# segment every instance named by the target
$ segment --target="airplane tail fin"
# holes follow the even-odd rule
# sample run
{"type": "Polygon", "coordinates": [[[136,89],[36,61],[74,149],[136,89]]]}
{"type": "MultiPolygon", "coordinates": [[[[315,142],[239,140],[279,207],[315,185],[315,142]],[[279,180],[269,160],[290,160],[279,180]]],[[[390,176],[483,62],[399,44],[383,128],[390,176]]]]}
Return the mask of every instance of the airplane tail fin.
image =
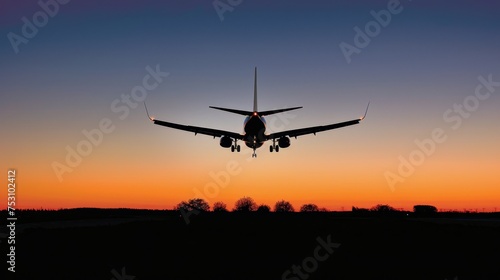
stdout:
{"type": "Polygon", "coordinates": [[[264,116],[283,112],[303,108],[301,107],[297,107],[281,109],[271,110],[258,112],[257,99],[257,67],[255,67],[254,78],[254,99],[253,112],[241,110],[225,108],[210,106],[209,107],[211,108],[229,112],[246,116],[249,116],[256,112],[259,116],[264,116]]]}
{"type": "Polygon", "coordinates": [[[257,99],[257,67],[255,67],[254,78],[254,103],[253,110],[254,112],[258,112],[257,99]]]}
{"type": "Polygon", "coordinates": [[[253,112],[257,112],[259,114],[258,115],[262,116],[274,114],[297,109],[301,108],[303,107],[296,107],[283,109],[271,110],[258,112],[257,97],[257,67],[255,67],[254,78],[254,103],[253,112]]]}

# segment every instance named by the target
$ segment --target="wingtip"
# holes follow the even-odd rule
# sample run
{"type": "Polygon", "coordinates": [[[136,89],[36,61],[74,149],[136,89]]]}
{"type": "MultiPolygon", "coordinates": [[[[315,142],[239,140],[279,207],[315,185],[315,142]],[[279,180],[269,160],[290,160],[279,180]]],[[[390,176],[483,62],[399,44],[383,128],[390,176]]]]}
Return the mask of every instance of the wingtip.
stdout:
{"type": "Polygon", "coordinates": [[[367,114],[370,103],[370,102],[369,100],[367,107],[363,116],[363,118],[362,116],[360,120],[364,120],[367,114]]]}
{"type": "Polygon", "coordinates": [[[154,121],[154,117],[150,117],[147,107],[145,102],[144,101],[144,105],[148,118],[152,121],[154,121]]]}

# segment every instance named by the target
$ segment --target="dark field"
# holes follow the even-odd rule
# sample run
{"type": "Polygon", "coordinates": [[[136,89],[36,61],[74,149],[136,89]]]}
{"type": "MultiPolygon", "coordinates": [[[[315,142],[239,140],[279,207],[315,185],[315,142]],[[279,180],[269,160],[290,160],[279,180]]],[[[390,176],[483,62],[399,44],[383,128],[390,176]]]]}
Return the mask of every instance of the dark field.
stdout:
{"type": "MultiPolygon", "coordinates": [[[[16,230],[16,273],[8,272],[4,261],[4,271],[10,279],[112,279],[120,280],[167,279],[319,279],[500,279],[500,218],[498,214],[463,214],[447,215],[438,213],[435,217],[415,217],[402,213],[386,216],[370,214],[356,215],[350,212],[334,213],[216,213],[210,212],[192,216],[188,225],[178,212],[116,209],[76,209],[78,210],[19,212],[16,230]]],[[[0,245],[4,260],[8,253],[6,239],[2,238],[0,245]]],[[[7,234],[6,228],[2,226],[1,233],[7,234]]],[[[7,216],[4,210],[2,216],[5,222],[7,216]]]]}

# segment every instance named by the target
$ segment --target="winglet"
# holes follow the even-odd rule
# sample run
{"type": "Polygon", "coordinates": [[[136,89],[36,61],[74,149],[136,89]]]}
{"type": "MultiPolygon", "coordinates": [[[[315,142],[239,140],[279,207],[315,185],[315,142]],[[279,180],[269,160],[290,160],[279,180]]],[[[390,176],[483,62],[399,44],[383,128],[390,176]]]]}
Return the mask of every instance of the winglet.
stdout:
{"type": "Polygon", "coordinates": [[[145,108],[148,118],[152,121],[154,121],[154,118],[150,117],[147,107],[145,101],[144,104],[145,108]]]}
{"type": "Polygon", "coordinates": [[[365,112],[364,116],[359,119],[362,120],[366,117],[367,113],[370,103],[371,102],[369,102],[365,111],[365,112]]]}

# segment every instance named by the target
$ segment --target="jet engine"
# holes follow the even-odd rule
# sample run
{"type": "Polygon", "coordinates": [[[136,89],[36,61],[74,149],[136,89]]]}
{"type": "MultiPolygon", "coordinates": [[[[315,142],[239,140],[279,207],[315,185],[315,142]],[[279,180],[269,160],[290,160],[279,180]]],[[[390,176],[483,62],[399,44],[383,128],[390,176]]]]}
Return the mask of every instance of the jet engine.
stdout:
{"type": "Polygon", "coordinates": [[[286,148],[290,146],[290,138],[285,136],[283,137],[282,137],[278,140],[278,144],[280,148],[286,148]]]}
{"type": "Polygon", "coordinates": [[[222,138],[221,136],[220,142],[220,146],[226,148],[227,148],[231,147],[233,142],[231,138],[227,136],[223,136],[222,138]]]}

